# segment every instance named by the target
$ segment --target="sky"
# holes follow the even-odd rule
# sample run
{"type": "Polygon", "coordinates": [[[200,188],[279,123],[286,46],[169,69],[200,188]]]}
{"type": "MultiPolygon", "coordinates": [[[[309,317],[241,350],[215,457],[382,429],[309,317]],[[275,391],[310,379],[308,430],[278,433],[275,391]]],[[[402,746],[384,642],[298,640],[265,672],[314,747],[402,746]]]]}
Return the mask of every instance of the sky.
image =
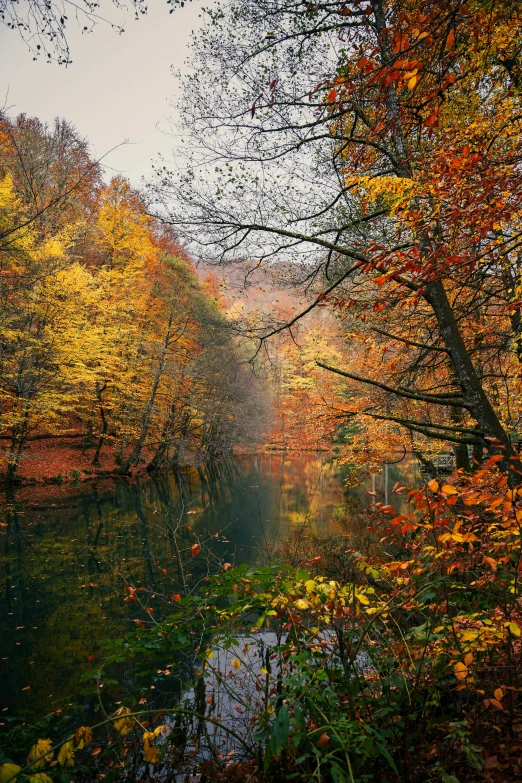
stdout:
{"type": "Polygon", "coordinates": [[[148,14],[135,21],[132,11],[116,11],[109,2],[102,3],[102,11],[113,20],[125,25],[125,32],[119,36],[109,25],[98,24],[92,33],[82,34],[75,21],[71,21],[68,34],[72,63],[67,67],[41,60],[33,62],[33,55],[17,32],[0,25],[0,106],[6,107],[12,116],[23,112],[48,122],[59,116],[71,121],[81,135],[89,140],[93,154],[98,158],[109,153],[104,159],[106,177],[120,172],[138,186],[142,177],[150,174],[153,159],[160,153],[171,159],[175,141],[165,133],[170,129],[169,118],[175,119],[175,111],[170,103],[179,91],[173,71],[182,70],[187,55],[191,32],[201,25],[199,3],[189,3],[170,14],[166,0],[149,0],[148,14]],[[129,143],[110,151],[127,139],[129,143]]]}

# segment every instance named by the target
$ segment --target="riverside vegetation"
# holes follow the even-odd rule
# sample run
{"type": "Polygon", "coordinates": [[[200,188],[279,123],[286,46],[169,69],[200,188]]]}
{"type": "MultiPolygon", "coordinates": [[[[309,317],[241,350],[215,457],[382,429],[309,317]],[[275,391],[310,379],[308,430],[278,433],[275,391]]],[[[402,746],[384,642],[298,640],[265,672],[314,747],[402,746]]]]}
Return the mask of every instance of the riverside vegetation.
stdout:
{"type": "Polygon", "coordinates": [[[136,630],[107,644],[103,663],[81,677],[88,692],[90,682],[98,705],[88,725],[77,710],[55,713],[33,724],[13,723],[3,738],[2,783],[15,779],[36,781],[107,779],[226,780],[443,781],[517,778],[522,722],[519,701],[522,616],[520,612],[520,526],[522,497],[497,468],[494,456],[470,478],[458,473],[445,484],[432,479],[424,490],[395,486],[397,497],[408,493],[411,512],[396,513],[391,505],[376,503],[372,522],[379,537],[366,553],[336,542],[312,542],[313,556],[304,554],[302,541],[289,549],[304,561],[255,567],[205,563],[205,548],[179,535],[180,569],[179,593],[161,595],[161,611],[151,609],[149,592],[127,583],[125,600],[136,607],[136,630]]]}
{"type": "Polygon", "coordinates": [[[521,6],[519,0],[347,0],[343,2],[228,0],[205,11],[209,23],[194,41],[193,69],[186,79],[182,121],[188,155],[176,171],[159,166],[145,194],[136,194],[121,178],[102,185],[80,141],[65,124],[49,131],[23,118],[4,121],[1,191],[4,314],[2,408],[9,445],[5,475],[15,482],[30,434],[82,436],[95,464],[109,443],[122,474],[140,461],[178,463],[185,454],[218,456],[238,441],[255,394],[248,392],[242,357],[274,366],[275,427],[284,449],[304,442],[338,447],[352,480],[409,449],[426,468],[424,486],[395,485],[393,500],[371,503],[364,542],[296,540],[259,567],[219,562],[179,529],[173,539],[179,584],[155,612],[147,591],[127,582],[125,600],[136,608],[135,631],[107,644],[105,658],[77,685],[93,692],[97,713],[77,707],[36,722],[6,720],[0,783],[84,780],[247,781],[502,783],[522,777],[520,545],[522,498],[520,442],[522,339],[521,232],[521,6]],[[247,313],[231,325],[212,283],[200,284],[178,243],[225,266],[251,259],[305,300],[295,312],[247,313]],[[28,139],[43,178],[24,190],[28,171],[13,140],[28,139]],[[451,448],[457,470],[443,480],[432,457],[451,448]],[[58,148],[60,165],[40,166],[58,148]],[[317,319],[307,333],[304,318],[317,319]]]}

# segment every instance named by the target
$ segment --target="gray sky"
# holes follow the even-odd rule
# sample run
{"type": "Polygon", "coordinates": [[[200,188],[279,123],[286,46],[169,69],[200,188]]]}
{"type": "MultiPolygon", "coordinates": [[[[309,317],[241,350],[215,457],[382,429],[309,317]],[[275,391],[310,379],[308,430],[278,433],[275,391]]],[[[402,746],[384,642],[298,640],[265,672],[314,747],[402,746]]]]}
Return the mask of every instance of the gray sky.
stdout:
{"type": "Polygon", "coordinates": [[[127,138],[131,143],[112,152],[103,163],[122,173],[137,185],[142,175],[149,175],[152,160],[159,152],[169,156],[175,142],[160,131],[169,129],[168,117],[175,117],[170,104],[178,88],[172,70],[182,69],[191,32],[200,26],[198,2],[190,3],[169,15],[169,7],[164,0],[149,0],[149,13],[136,22],[131,11],[117,13],[108,1],[101,9],[116,22],[125,24],[126,31],[120,36],[107,25],[99,24],[92,33],[82,35],[75,22],[71,21],[68,39],[70,44],[72,64],[66,68],[43,60],[34,62],[30,51],[16,32],[0,26],[0,104],[8,107],[12,115],[24,112],[49,122],[56,116],[66,117],[90,142],[93,153],[97,158],[127,138]]]}

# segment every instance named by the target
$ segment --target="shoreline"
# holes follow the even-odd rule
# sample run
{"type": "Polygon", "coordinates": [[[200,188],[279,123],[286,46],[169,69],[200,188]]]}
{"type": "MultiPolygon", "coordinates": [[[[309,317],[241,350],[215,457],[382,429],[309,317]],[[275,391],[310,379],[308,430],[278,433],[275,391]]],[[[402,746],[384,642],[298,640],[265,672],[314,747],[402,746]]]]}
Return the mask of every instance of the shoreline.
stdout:
{"type": "MultiPolygon", "coordinates": [[[[125,473],[121,471],[114,452],[108,448],[104,451],[100,465],[96,466],[92,464],[93,449],[86,450],[80,445],[72,444],[68,438],[63,439],[39,437],[29,441],[26,445],[16,482],[8,483],[6,479],[7,453],[3,453],[0,458],[0,491],[5,493],[12,489],[32,487],[57,487],[65,485],[79,485],[90,481],[104,479],[117,479],[130,480],[143,475],[154,475],[147,469],[154,454],[145,446],[139,464],[125,473]]],[[[332,453],[334,449],[320,448],[297,448],[293,446],[284,447],[277,444],[265,443],[249,445],[240,444],[219,458],[236,457],[263,454],[282,456],[288,454],[315,453],[332,453]]],[[[201,466],[216,459],[198,459],[196,453],[191,456],[189,451],[186,461],[176,466],[181,469],[201,466]]],[[[174,465],[166,465],[159,470],[171,469],[174,465]]]]}

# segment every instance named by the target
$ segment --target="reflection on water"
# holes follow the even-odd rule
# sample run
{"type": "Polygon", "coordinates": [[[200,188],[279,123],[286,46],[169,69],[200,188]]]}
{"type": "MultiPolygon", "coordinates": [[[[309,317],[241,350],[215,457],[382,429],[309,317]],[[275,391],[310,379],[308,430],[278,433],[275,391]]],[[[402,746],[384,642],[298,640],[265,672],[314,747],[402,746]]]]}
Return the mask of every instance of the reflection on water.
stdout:
{"type": "MultiPolygon", "coordinates": [[[[175,584],[180,574],[173,529],[176,525],[188,550],[196,534],[209,542],[215,557],[228,562],[252,562],[260,559],[265,548],[306,524],[314,534],[349,532],[341,477],[332,462],[314,455],[285,456],[267,454],[242,458],[208,471],[195,469],[134,481],[108,481],[69,487],[24,488],[3,509],[0,543],[0,708],[27,709],[42,715],[65,703],[77,692],[79,675],[93,665],[88,658],[100,659],[99,639],[117,636],[132,626],[140,608],[125,602],[125,582],[154,589],[158,595],[152,599],[152,609],[161,612],[160,596],[175,584]]],[[[204,558],[194,558],[192,571],[206,567],[204,558]]]]}
{"type": "MultiPolygon", "coordinates": [[[[124,602],[126,582],[153,590],[147,604],[159,618],[165,607],[162,596],[180,588],[179,545],[188,553],[197,536],[209,546],[217,562],[260,562],[267,548],[304,528],[314,535],[351,534],[358,513],[372,498],[366,493],[375,489],[377,500],[389,500],[394,482],[404,478],[405,465],[395,465],[346,494],[338,468],[322,455],[263,455],[241,458],[206,471],[197,468],[153,478],[146,477],[135,481],[103,481],[71,487],[38,487],[21,489],[4,507],[0,521],[0,724],[2,709],[34,711],[39,716],[68,704],[77,692],[80,674],[100,660],[101,639],[121,636],[144,613],[136,603],[124,602]]],[[[190,558],[193,582],[206,576],[207,562],[203,557],[190,558]]]]}

